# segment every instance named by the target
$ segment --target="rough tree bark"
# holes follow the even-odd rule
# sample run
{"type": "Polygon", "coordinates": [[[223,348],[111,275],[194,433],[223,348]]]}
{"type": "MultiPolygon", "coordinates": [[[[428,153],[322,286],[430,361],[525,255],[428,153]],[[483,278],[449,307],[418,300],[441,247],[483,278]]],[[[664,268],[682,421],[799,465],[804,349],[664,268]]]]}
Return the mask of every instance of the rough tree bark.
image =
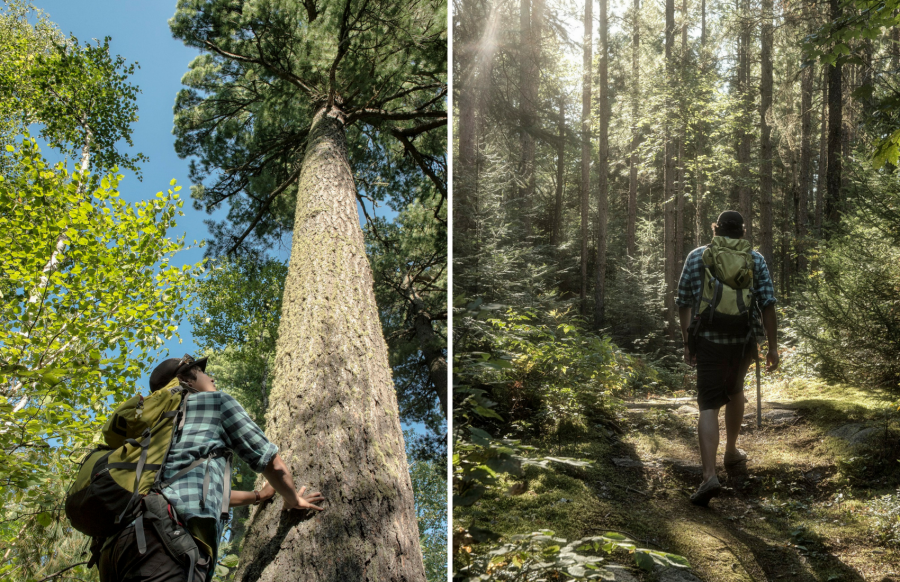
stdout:
{"type": "Polygon", "coordinates": [[[348,161],[342,113],[322,110],[313,119],[299,181],[291,257],[285,289],[269,411],[266,416],[267,434],[276,445],[298,484],[323,492],[325,511],[312,516],[283,511],[280,497],[256,509],[249,522],[236,580],[244,582],[292,580],[337,582],[350,581],[426,581],[409,476],[394,387],[372,287],[373,282],[356,208],[356,188],[348,161]]]}
{"type": "Polygon", "coordinates": [[[586,314],[587,274],[588,228],[590,184],[590,159],[591,147],[590,143],[591,125],[591,90],[592,74],[591,70],[592,56],[592,0],[585,0],[583,55],[581,139],[582,148],[581,157],[581,252],[580,260],[581,274],[581,288],[580,295],[582,315],[586,314]]]}
{"type": "Polygon", "coordinates": [[[595,303],[594,324],[597,330],[603,327],[605,316],[605,297],[608,208],[608,168],[609,146],[608,136],[610,112],[608,80],[608,25],[607,0],[599,0],[599,54],[598,73],[600,114],[598,170],[598,211],[597,234],[597,257],[594,294],[595,303]]]}

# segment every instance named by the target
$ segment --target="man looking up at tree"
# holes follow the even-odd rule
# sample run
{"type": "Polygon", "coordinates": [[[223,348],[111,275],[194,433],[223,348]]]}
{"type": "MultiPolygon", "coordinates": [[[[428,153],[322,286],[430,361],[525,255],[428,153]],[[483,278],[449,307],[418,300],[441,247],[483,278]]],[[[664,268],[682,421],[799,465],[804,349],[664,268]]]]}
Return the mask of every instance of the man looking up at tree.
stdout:
{"type": "Polygon", "coordinates": [[[742,214],[729,210],[721,213],[713,226],[713,243],[693,250],[687,257],[679,284],[677,300],[686,363],[697,368],[698,434],[704,481],[690,499],[693,504],[707,506],[710,500],[722,491],[716,473],[716,459],[719,440],[718,410],[725,405],[726,443],[723,462],[727,471],[747,463],[747,454],[736,447],[746,400],[743,395],[744,377],[758,352],[757,342],[768,339],[767,370],[774,371],[779,363],[774,289],[764,257],[750,248],[749,241],[742,239],[746,231],[742,214]]]}
{"type": "MultiPolygon", "coordinates": [[[[215,380],[205,373],[207,358],[196,360],[187,355],[180,359],[167,359],[157,366],[149,378],[151,393],[162,389],[177,377],[188,393],[183,422],[176,430],[163,468],[163,493],[203,554],[194,573],[195,582],[204,582],[215,565],[219,541],[225,522],[220,515],[225,488],[225,471],[227,456],[232,450],[255,471],[262,473],[268,482],[260,491],[230,491],[229,506],[257,504],[272,497],[276,491],[285,499],[283,509],[323,510],[314,504],[324,499],[319,492],[305,493],[306,487],[296,491],[290,475],[276,448],[231,395],[216,391],[215,380]],[[177,474],[199,459],[207,459],[177,478],[177,474]],[[211,455],[215,450],[226,453],[211,455]]],[[[144,528],[147,552],[139,554],[135,527],[132,523],[104,547],[99,562],[100,582],[124,581],[181,582],[188,579],[185,566],[168,552],[152,527],[144,528]]]]}

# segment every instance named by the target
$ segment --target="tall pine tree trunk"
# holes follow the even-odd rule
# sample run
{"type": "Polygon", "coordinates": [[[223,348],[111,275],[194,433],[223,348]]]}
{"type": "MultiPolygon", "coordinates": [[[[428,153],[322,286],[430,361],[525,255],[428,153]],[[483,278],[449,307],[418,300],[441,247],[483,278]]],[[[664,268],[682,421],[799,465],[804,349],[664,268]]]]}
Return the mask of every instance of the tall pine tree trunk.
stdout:
{"type": "Polygon", "coordinates": [[[559,97],[558,137],[559,139],[557,146],[557,163],[555,197],[553,217],[553,222],[551,234],[551,245],[556,249],[560,243],[560,235],[562,227],[563,199],[563,195],[565,184],[565,147],[566,143],[565,134],[565,94],[561,91],[559,97]]]}
{"type": "MultiPolygon", "coordinates": [[[[695,246],[700,246],[706,227],[703,220],[703,212],[705,201],[705,175],[703,164],[698,160],[697,165],[697,191],[695,197],[695,237],[694,242],[695,246]]],[[[701,0],[701,21],[700,44],[700,66],[702,75],[706,73],[707,54],[706,49],[706,0],[701,0]]],[[[702,120],[697,129],[697,157],[703,156],[705,152],[705,134],[706,124],[702,120]]]]}
{"type": "MultiPolygon", "coordinates": [[[[675,261],[675,271],[676,279],[681,272],[684,256],[684,245],[685,227],[684,223],[686,174],[685,143],[687,136],[686,116],[683,102],[678,109],[680,109],[681,125],[679,129],[677,149],[676,186],[675,261]]],[[[681,11],[681,46],[680,77],[686,75],[687,63],[687,0],[682,0],[681,11]]]]}
{"type": "Polygon", "coordinates": [[[754,238],[752,204],[752,191],[750,185],[750,158],[752,137],[750,129],[751,125],[750,114],[753,99],[750,89],[750,56],[752,19],[749,13],[749,0],[743,0],[741,12],[740,51],[739,57],[740,77],[740,93],[743,104],[742,108],[745,113],[742,116],[738,139],[738,154],[739,176],[738,196],[740,211],[744,218],[746,230],[746,237],[753,244],[754,238]]]}
{"type": "Polygon", "coordinates": [[[599,0],[599,58],[598,73],[600,112],[599,120],[600,126],[598,168],[598,212],[597,235],[597,257],[594,295],[595,303],[594,324],[598,330],[604,325],[605,307],[605,283],[608,211],[608,156],[609,148],[608,137],[610,110],[608,82],[608,25],[607,0],[599,0]]]}
{"type": "MultiPolygon", "coordinates": [[[[826,239],[833,233],[840,223],[843,130],[842,126],[843,118],[842,66],[839,60],[836,64],[828,65],[828,132],[825,209],[824,214],[826,239]]],[[[842,10],[840,0],[830,0],[830,16],[833,22],[842,16],[842,10]]]]}
{"type": "MultiPolygon", "coordinates": [[[[796,224],[798,263],[798,271],[801,275],[806,272],[808,264],[806,255],[807,249],[806,241],[809,230],[809,196],[811,188],[812,166],[811,136],[812,112],[812,98],[814,75],[814,65],[811,64],[802,70],[801,85],[801,125],[799,198],[796,211],[796,224]]],[[[808,2],[803,9],[808,21],[810,12],[808,2]]]]}
{"type": "Polygon", "coordinates": [[[284,294],[270,407],[266,417],[267,434],[278,447],[296,483],[323,492],[325,511],[307,517],[296,511],[283,512],[281,497],[256,509],[249,522],[236,580],[244,582],[293,580],[330,582],[357,581],[425,581],[419,534],[394,386],[372,287],[373,281],[356,207],[356,189],[348,160],[342,114],[321,110],[313,119],[298,187],[291,256],[284,294]]]}
{"type": "MultiPolygon", "coordinates": [[[[675,153],[677,149],[671,127],[671,111],[666,111],[664,129],[665,148],[664,157],[664,191],[663,195],[665,219],[664,235],[665,263],[664,269],[665,283],[665,304],[668,333],[673,341],[679,332],[676,328],[675,311],[676,264],[676,237],[675,228],[676,224],[675,187],[675,153]]],[[[665,57],[666,85],[670,95],[674,98],[674,90],[678,81],[675,74],[675,64],[673,60],[673,49],[675,29],[674,14],[674,0],[665,0],[665,57]]]]}
{"type": "Polygon", "coordinates": [[[454,161],[454,189],[452,201],[453,207],[454,254],[458,256],[465,254],[461,246],[469,243],[474,229],[474,221],[472,215],[472,201],[475,179],[476,138],[475,125],[476,99],[474,78],[458,84],[457,99],[457,111],[459,143],[459,155],[454,161]]]}
{"type": "Polygon", "coordinates": [[[820,119],[820,147],[818,163],[818,170],[816,188],[815,231],[817,238],[822,238],[823,232],[824,203],[826,187],[827,161],[828,110],[827,112],[828,96],[828,67],[823,67],[822,82],[822,105],[820,119]]]}
{"type": "Polygon", "coordinates": [[[581,251],[580,265],[581,271],[581,289],[580,294],[582,315],[586,313],[587,276],[588,230],[590,183],[591,124],[592,38],[592,0],[585,0],[584,34],[583,47],[582,111],[581,124],[581,142],[582,146],[581,157],[581,251]]]}
{"type": "Polygon", "coordinates": [[[626,236],[626,251],[629,258],[636,255],[636,223],[637,201],[637,171],[638,157],[637,150],[639,143],[639,129],[640,71],[639,61],[640,41],[640,0],[634,0],[633,13],[632,50],[632,80],[634,87],[632,98],[632,133],[629,181],[629,193],[627,209],[626,236]]]}
{"type": "Polygon", "coordinates": [[[759,248],[768,265],[773,264],[773,251],[772,172],[772,155],[771,128],[767,118],[772,108],[773,78],[772,48],[773,40],[773,0],[762,0],[761,46],[760,114],[761,131],[760,148],[760,213],[759,248]]]}
{"type": "Polygon", "coordinates": [[[534,167],[535,155],[535,139],[529,131],[535,123],[535,106],[537,91],[537,68],[535,64],[532,42],[531,0],[520,0],[520,50],[522,54],[520,62],[520,99],[521,121],[523,128],[521,132],[521,159],[519,173],[523,184],[519,189],[519,202],[516,212],[521,218],[526,239],[532,235],[531,214],[531,205],[535,183],[534,167]]]}

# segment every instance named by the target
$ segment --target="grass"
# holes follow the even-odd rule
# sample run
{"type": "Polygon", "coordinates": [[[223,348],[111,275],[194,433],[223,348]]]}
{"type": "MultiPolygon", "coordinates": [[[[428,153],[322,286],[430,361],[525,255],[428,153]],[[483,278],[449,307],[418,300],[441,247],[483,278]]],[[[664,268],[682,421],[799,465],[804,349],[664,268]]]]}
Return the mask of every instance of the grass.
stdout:
{"type": "MultiPolygon", "coordinates": [[[[807,380],[780,380],[764,385],[764,413],[779,405],[795,412],[796,419],[780,424],[766,420],[761,431],[755,428],[755,397],[749,389],[748,418],[738,445],[750,454],[749,478],[726,480],[726,492],[706,509],[691,506],[687,498],[700,482],[695,417],[667,408],[631,408],[618,413],[617,423],[625,429],[625,435],[612,439],[604,427],[586,423],[578,430],[528,442],[547,454],[589,458],[596,463],[587,469],[530,470],[517,482],[528,487],[522,495],[510,495],[504,490],[515,483],[510,479],[474,507],[454,509],[455,528],[478,524],[505,537],[547,528],[570,540],[611,531],[625,532],[641,545],[686,556],[699,579],[715,582],[779,580],[816,581],[900,581],[900,548],[878,546],[879,538],[872,530],[875,520],[868,510],[872,499],[897,491],[900,481],[895,443],[900,430],[890,394],[807,380]],[[889,441],[877,437],[868,448],[857,449],[828,433],[849,422],[888,428],[889,441]],[[612,459],[642,460],[644,467],[618,467],[612,459]]],[[[625,552],[615,552],[609,559],[627,565],[639,580],[654,581],[654,575],[637,570],[625,552]]]]}

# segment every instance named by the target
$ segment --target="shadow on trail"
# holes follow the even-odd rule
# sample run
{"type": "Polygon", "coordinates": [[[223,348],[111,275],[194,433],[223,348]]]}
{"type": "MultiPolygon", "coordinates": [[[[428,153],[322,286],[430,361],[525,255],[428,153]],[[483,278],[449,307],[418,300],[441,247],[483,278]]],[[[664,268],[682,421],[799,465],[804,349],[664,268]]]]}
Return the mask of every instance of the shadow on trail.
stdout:
{"type": "MultiPolygon", "coordinates": [[[[818,481],[833,474],[834,467],[816,467],[814,478],[801,467],[783,463],[754,466],[754,448],[762,456],[762,447],[789,447],[797,445],[787,435],[805,438],[788,424],[764,423],[762,431],[755,430],[755,418],[744,427],[741,438],[751,457],[750,468],[728,474],[722,471],[721,454],[724,443],[720,443],[718,466],[725,490],[708,508],[694,507],[687,497],[700,483],[701,473],[695,428],[698,417],[669,414],[667,430],[660,434],[643,433],[641,437],[655,450],[657,440],[665,446],[667,451],[681,451],[679,458],[660,458],[645,452],[640,473],[621,473],[620,478],[626,477],[645,486],[648,481],[675,484],[653,491],[647,500],[631,497],[630,503],[645,501],[646,512],[656,515],[640,529],[647,531],[654,525],[666,550],[684,555],[691,563],[696,574],[707,580],[775,580],[781,578],[806,582],[833,580],[865,582],[859,572],[841,561],[827,546],[828,540],[820,540],[803,527],[805,502],[823,493],[817,486],[818,481]],[[777,501],[789,505],[786,510],[760,498],[773,493],[763,487],[782,482],[777,501]]],[[[847,411],[832,406],[821,418],[830,424],[838,423],[847,411]]],[[[808,407],[827,406],[828,402],[804,401],[795,407],[805,413],[808,407]]],[[[625,443],[634,458],[639,458],[635,445],[625,443]]],[[[633,507],[621,517],[634,519],[633,507]]]]}

